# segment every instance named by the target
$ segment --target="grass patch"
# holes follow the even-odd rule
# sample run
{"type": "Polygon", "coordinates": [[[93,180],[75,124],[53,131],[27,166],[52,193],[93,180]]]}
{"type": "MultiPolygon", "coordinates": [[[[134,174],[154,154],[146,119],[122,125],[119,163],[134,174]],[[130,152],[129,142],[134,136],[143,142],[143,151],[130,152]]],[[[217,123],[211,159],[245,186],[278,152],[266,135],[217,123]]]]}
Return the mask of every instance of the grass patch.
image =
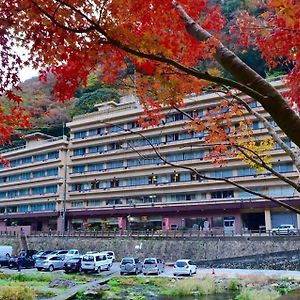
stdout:
{"type": "Polygon", "coordinates": [[[247,288],[243,288],[238,296],[235,297],[235,300],[258,300],[256,299],[263,300],[272,300],[276,299],[281,296],[280,295],[279,293],[275,291],[261,290],[247,288]]]}
{"type": "Polygon", "coordinates": [[[193,279],[190,278],[186,279],[180,280],[174,283],[169,284],[169,285],[165,290],[164,288],[163,294],[165,294],[169,296],[177,297],[190,296],[198,296],[214,294],[215,294],[221,291],[217,284],[212,278],[198,279],[193,279]]]}
{"type": "Polygon", "coordinates": [[[36,298],[35,290],[34,290],[23,285],[19,285],[13,284],[15,285],[2,286],[0,290],[0,300],[35,300],[36,298]]]}

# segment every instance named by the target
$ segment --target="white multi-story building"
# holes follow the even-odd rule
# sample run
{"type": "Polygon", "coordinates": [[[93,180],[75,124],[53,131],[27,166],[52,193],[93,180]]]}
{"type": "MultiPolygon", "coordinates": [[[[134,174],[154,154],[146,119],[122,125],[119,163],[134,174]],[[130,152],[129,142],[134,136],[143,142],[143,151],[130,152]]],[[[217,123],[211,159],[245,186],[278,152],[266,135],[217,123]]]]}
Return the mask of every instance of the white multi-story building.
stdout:
{"type": "MultiPolygon", "coordinates": [[[[64,220],[68,229],[90,228],[113,229],[174,229],[183,227],[193,229],[222,229],[239,231],[243,228],[256,230],[265,226],[266,230],[283,223],[294,224],[299,227],[299,220],[296,214],[283,209],[269,201],[257,198],[226,183],[215,180],[201,180],[190,171],[179,166],[187,166],[195,168],[208,176],[219,178],[228,178],[251,189],[270,195],[296,206],[300,205],[299,195],[289,186],[269,173],[259,174],[237,158],[228,158],[227,164],[221,168],[214,165],[206,158],[207,148],[200,148],[204,137],[199,133],[189,133],[185,125],[187,121],[185,114],[175,111],[165,111],[166,117],[158,127],[140,128],[135,120],[143,112],[134,99],[117,104],[113,101],[96,105],[97,111],[76,117],[67,125],[70,129],[70,139],[56,139],[40,134],[33,134],[26,137],[27,145],[20,149],[14,149],[1,155],[10,160],[11,168],[0,168],[0,225],[16,223],[20,225],[31,224],[35,230],[63,228],[64,220]],[[157,147],[164,158],[175,165],[171,166],[163,162],[153,150],[149,142],[157,147]]],[[[185,112],[192,115],[205,116],[208,109],[220,102],[219,95],[212,93],[186,99],[185,112]]],[[[289,157],[277,146],[271,151],[273,167],[292,179],[297,177],[297,173],[289,157]]],[[[254,119],[252,125],[255,136],[263,138],[268,134],[262,123],[254,119]]],[[[253,109],[267,116],[256,102],[250,102],[253,109]]],[[[279,89],[285,88],[280,80],[272,83],[279,89]]]]}

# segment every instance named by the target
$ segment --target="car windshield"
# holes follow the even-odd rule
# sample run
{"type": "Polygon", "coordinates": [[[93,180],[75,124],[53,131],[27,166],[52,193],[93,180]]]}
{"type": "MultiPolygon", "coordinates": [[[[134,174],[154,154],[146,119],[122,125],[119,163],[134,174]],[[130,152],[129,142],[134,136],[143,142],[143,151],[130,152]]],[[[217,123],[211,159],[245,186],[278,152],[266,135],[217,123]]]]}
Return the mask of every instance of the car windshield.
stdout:
{"type": "Polygon", "coordinates": [[[80,260],[80,258],[74,258],[72,259],[67,262],[74,263],[78,263],[80,260]]]}
{"type": "Polygon", "coordinates": [[[108,255],[113,256],[113,252],[107,252],[108,255]]]}
{"type": "Polygon", "coordinates": [[[179,267],[184,267],[188,264],[187,263],[183,261],[178,261],[180,262],[176,262],[176,266],[179,267]]]}
{"type": "Polygon", "coordinates": [[[156,260],[151,258],[149,259],[145,259],[144,264],[156,264],[156,260]]]}
{"type": "Polygon", "coordinates": [[[67,254],[69,252],[65,250],[63,251],[59,251],[59,254],[67,254]]]}
{"type": "Polygon", "coordinates": [[[48,258],[45,256],[41,256],[37,259],[42,260],[44,260],[48,258]]]}
{"type": "Polygon", "coordinates": [[[129,258],[125,258],[124,260],[123,258],[121,264],[125,265],[123,264],[129,264],[133,263],[133,259],[129,258]]]}
{"type": "Polygon", "coordinates": [[[85,261],[94,261],[94,257],[92,256],[84,256],[82,260],[85,261]]]}

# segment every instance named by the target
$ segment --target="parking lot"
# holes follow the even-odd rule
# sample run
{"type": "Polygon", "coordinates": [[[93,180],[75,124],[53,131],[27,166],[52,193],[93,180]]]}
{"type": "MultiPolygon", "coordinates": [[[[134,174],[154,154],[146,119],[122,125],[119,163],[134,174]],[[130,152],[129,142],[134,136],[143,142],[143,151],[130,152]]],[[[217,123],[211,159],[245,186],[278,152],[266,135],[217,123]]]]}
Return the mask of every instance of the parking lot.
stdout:
{"type": "MultiPolygon", "coordinates": [[[[300,279],[300,271],[271,270],[260,270],[238,269],[208,269],[198,268],[197,274],[193,275],[194,278],[212,277],[233,278],[237,278],[245,276],[254,275],[260,275],[267,276],[271,278],[289,278],[300,279]]],[[[94,276],[104,277],[107,276],[112,277],[116,276],[120,276],[120,263],[115,262],[109,271],[102,271],[100,274],[94,273],[94,276]]],[[[166,265],[164,272],[158,276],[164,277],[173,277],[173,266],[166,265]]],[[[42,271],[38,272],[36,268],[30,269],[22,269],[21,272],[24,273],[50,273],[47,271],[42,271]]],[[[6,267],[1,267],[0,271],[9,274],[18,273],[17,269],[10,269],[6,267]]],[[[58,275],[65,273],[62,270],[56,270],[51,273],[58,275]]],[[[144,277],[144,274],[139,274],[138,277],[144,277]]],[[[158,275],[149,275],[152,276],[156,276],[158,275]]]]}

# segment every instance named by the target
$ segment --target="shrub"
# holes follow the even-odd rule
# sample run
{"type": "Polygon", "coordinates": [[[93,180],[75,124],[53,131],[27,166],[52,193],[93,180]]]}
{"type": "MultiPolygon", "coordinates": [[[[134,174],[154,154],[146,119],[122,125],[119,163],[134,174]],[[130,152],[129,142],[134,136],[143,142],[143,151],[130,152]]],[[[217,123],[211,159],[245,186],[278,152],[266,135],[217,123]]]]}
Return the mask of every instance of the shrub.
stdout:
{"type": "Polygon", "coordinates": [[[0,290],[0,300],[34,300],[36,299],[35,292],[34,290],[21,285],[15,285],[15,283],[12,287],[12,285],[6,286],[2,286],[0,290]]]}
{"type": "Polygon", "coordinates": [[[207,278],[202,280],[196,279],[184,279],[177,282],[176,282],[175,286],[172,286],[171,293],[174,296],[178,296],[183,297],[181,296],[198,295],[206,295],[213,294],[218,292],[218,288],[216,284],[213,279],[209,278],[207,278]]]}
{"type": "Polygon", "coordinates": [[[258,290],[254,289],[244,288],[240,293],[238,296],[236,296],[235,300],[258,300],[256,299],[263,300],[272,300],[276,299],[281,296],[280,295],[278,292],[274,291],[262,290],[258,290]]]}
{"type": "Polygon", "coordinates": [[[230,291],[235,291],[239,290],[240,286],[240,282],[236,279],[233,279],[229,281],[227,287],[230,291]]]}

